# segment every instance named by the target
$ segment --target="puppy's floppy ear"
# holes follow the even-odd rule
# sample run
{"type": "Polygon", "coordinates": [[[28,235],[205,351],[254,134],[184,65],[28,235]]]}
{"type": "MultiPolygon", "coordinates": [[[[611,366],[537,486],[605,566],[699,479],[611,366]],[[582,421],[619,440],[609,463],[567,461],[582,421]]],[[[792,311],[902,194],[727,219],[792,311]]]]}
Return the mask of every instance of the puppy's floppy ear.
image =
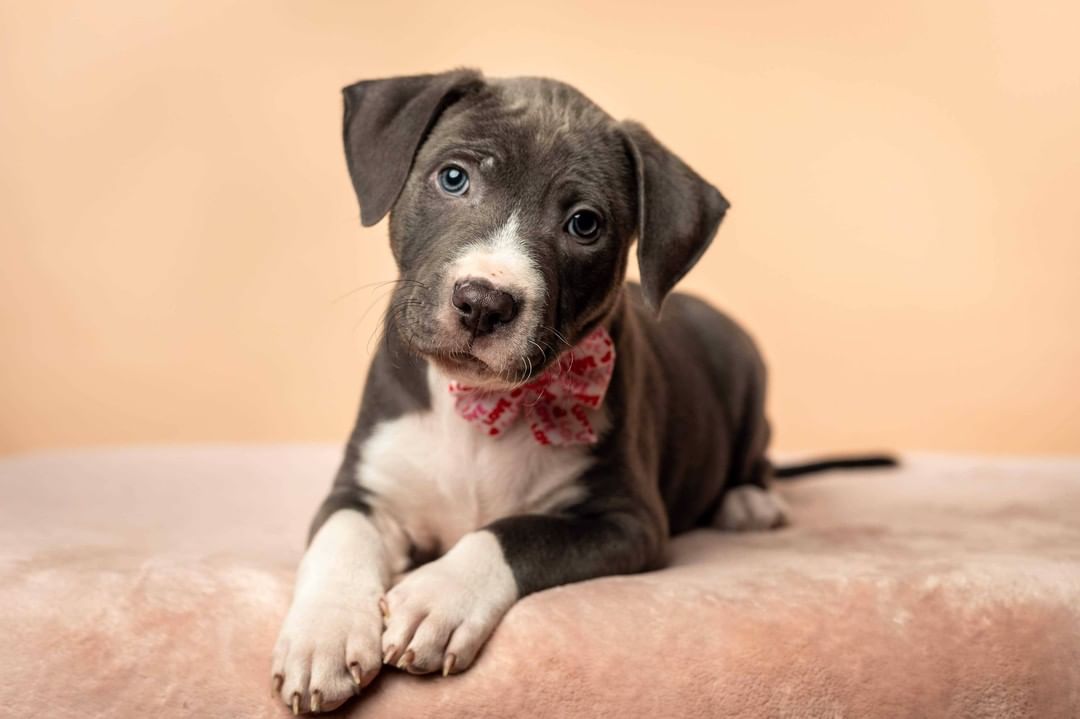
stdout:
{"type": "Polygon", "coordinates": [[[625,121],[622,125],[635,164],[638,195],[638,259],[645,302],[654,312],[659,313],[663,300],[676,284],[695,264],[711,242],[721,221],[730,205],[717,189],[703,179],[680,159],[657,141],[641,124],[625,121]]]}
{"type": "Polygon", "coordinates": [[[390,210],[405,185],[416,152],[442,111],[466,92],[482,83],[481,75],[477,71],[463,69],[444,73],[363,81],[344,88],[344,145],[349,172],[360,204],[362,225],[369,226],[378,223],[390,210]]]}

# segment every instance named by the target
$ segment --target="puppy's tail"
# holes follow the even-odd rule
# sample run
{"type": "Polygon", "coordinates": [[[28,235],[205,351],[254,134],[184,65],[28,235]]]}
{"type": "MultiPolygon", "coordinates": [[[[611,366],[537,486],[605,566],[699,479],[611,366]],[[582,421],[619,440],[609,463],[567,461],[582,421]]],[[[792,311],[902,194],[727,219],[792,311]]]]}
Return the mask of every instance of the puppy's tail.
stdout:
{"type": "Polygon", "coordinates": [[[802,463],[776,466],[773,470],[773,477],[777,479],[787,479],[834,469],[893,468],[899,466],[899,461],[894,457],[885,454],[845,457],[828,457],[802,463]]]}

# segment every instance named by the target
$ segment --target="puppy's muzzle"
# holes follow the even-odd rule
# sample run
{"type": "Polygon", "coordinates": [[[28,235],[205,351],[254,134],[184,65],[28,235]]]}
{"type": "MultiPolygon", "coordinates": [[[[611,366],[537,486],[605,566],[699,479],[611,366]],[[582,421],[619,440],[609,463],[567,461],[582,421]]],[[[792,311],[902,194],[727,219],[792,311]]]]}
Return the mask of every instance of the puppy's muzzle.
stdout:
{"type": "Polygon", "coordinates": [[[458,314],[461,324],[474,336],[488,335],[500,326],[510,324],[517,315],[520,302],[510,293],[494,286],[486,280],[477,278],[468,278],[455,283],[452,294],[452,304],[458,314]]]}

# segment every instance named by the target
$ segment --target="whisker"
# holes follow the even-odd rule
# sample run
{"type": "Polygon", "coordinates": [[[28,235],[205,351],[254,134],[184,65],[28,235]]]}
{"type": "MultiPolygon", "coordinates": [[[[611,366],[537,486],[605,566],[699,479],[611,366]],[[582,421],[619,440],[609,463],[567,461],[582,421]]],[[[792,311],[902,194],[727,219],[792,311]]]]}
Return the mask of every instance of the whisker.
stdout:
{"type": "MultiPolygon", "coordinates": [[[[540,350],[540,355],[541,363],[546,362],[547,358],[547,354],[545,349],[539,344],[535,341],[530,338],[527,341],[535,347],[540,350]]],[[[530,370],[529,374],[532,375],[533,372],[532,363],[530,359],[530,370]]]]}
{"type": "MultiPolygon", "coordinates": [[[[530,338],[526,340],[535,347],[540,350],[542,360],[547,358],[547,353],[545,347],[540,344],[536,341],[530,338]]],[[[545,346],[547,346],[545,342],[545,346]]]]}
{"type": "Polygon", "coordinates": [[[547,357],[547,352],[551,352],[552,356],[555,356],[557,353],[554,347],[549,343],[541,339],[537,338],[534,342],[539,343],[542,347],[542,351],[545,357],[547,357]]]}
{"type": "Polygon", "coordinates": [[[335,304],[365,289],[372,288],[381,288],[393,284],[410,283],[415,286],[418,286],[424,289],[428,289],[428,287],[419,281],[406,278],[399,278],[397,279],[367,283],[359,286],[331,300],[331,304],[335,304]]]}
{"type": "Polygon", "coordinates": [[[572,346],[564,336],[559,332],[553,328],[545,325],[542,329],[550,332],[559,340],[565,344],[568,348],[572,346]]]}
{"type": "Polygon", "coordinates": [[[367,317],[376,306],[388,295],[393,293],[396,288],[391,288],[391,289],[381,293],[374,297],[371,302],[353,326],[353,331],[366,320],[367,317]]]}
{"type": "Polygon", "coordinates": [[[527,357],[523,354],[519,356],[519,361],[522,367],[522,374],[512,382],[512,387],[516,388],[521,385],[530,373],[527,368],[527,357]]]}
{"type": "Polygon", "coordinates": [[[410,298],[391,304],[387,309],[383,316],[383,338],[388,352],[393,359],[397,355],[390,343],[390,334],[400,320],[405,319],[404,314],[411,305],[424,306],[424,302],[413,298],[410,298]]]}

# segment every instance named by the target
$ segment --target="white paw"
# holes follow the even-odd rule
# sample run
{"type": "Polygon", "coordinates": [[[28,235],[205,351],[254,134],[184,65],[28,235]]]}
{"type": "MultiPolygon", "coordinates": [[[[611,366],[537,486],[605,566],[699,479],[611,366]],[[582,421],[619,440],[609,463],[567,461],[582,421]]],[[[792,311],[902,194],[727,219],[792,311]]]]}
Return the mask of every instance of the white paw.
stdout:
{"type": "Polygon", "coordinates": [[[291,608],[278,638],[273,657],[273,689],[295,713],[327,711],[339,706],[373,680],[381,667],[380,638],[382,626],[377,593],[367,598],[346,597],[325,601],[317,599],[296,602],[291,608]]]}
{"type": "Polygon", "coordinates": [[[417,674],[440,671],[445,675],[462,671],[472,664],[481,648],[517,597],[516,584],[495,537],[490,532],[482,531],[467,535],[446,555],[413,571],[386,595],[386,627],[382,637],[384,662],[417,674]]]}
{"type": "Polygon", "coordinates": [[[788,509],[782,499],[774,493],[753,485],[745,485],[731,489],[725,494],[721,508],[714,520],[714,525],[721,529],[731,531],[755,531],[771,529],[783,526],[788,523],[788,509]]]}

